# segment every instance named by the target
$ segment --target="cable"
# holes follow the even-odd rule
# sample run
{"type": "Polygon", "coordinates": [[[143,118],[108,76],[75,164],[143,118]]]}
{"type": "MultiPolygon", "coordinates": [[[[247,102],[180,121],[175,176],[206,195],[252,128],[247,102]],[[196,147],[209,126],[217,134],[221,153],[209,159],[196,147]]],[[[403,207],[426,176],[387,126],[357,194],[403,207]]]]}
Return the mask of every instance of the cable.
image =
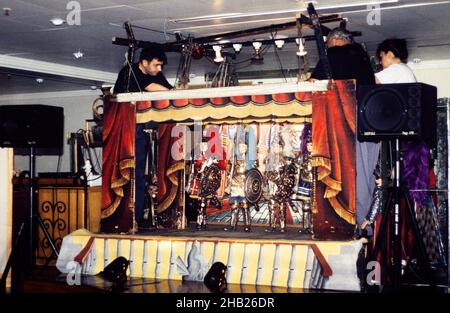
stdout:
{"type": "MultiPolygon", "coordinates": [[[[137,79],[131,64],[130,63],[127,57],[126,59],[126,63],[129,67],[131,72],[132,73],[135,80],[136,84],[139,89],[140,92],[142,92],[142,90],[137,79]]],[[[127,91],[128,93],[128,90],[127,91]]]]}
{"type": "MultiPolygon", "coordinates": [[[[275,54],[280,67],[281,72],[284,78],[285,82],[287,82],[287,79],[285,75],[282,63],[277,50],[277,46],[275,45],[275,41],[273,41],[273,45],[275,54]]],[[[273,40],[277,34],[275,32],[275,36],[271,30],[271,33],[273,40]]]]}

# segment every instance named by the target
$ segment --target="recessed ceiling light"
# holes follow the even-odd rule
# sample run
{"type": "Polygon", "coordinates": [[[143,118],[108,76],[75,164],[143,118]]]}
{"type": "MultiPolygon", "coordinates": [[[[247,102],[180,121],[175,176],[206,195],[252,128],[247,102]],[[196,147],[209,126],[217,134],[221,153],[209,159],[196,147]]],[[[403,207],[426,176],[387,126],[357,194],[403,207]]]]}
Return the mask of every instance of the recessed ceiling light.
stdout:
{"type": "Polygon", "coordinates": [[[60,25],[64,24],[65,21],[63,19],[59,18],[54,18],[49,21],[55,26],[62,26],[60,25]]]}
{"type": "Polygon", "coordinates": [[[12,10],[12,9],[8,7],[4,7],[6,8],[3,8],[4,14],[5,16],[9,16],[12,10]]]}
{"type": "Polygon", "coordinates": [[[73,56],[77,59],[82,58],[84,55],[84,53],[79,50],[75,52],[74,51],[73,56]]]}
{"type": "Polygon", "coordinates": [[[38,84],[42,84],[44,81],[44,79],[42,78],[37,78],[35,79],[38,84]]]}

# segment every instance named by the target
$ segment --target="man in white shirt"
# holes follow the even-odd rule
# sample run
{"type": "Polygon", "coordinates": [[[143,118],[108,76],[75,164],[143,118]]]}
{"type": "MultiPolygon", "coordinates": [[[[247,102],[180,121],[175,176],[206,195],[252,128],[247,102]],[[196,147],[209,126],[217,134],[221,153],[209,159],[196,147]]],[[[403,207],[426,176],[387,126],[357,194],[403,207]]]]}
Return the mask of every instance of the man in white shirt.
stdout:
{"type": "Polygon", "coordinates": [[[377,50],[377,55],[383,68],[383,70],[375,74],[377,84],[403,83],[413,83],[417,81],[411,69],[405,64],[408,58],[408,54],[406,40],[402,39],[397,39],[387,39],[380,44],[377,50]]]}

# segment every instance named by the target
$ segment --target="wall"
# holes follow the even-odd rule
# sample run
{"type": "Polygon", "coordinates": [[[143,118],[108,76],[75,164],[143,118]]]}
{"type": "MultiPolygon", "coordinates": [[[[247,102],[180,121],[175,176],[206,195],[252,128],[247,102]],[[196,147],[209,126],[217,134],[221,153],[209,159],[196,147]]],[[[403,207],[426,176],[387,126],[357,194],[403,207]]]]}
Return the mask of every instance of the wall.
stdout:
{"type": "MultiPolygon", "coordinates": [[[[85,119],[93,119],[92,110],[93,101],[102,93],[98,90],[96,91],[76,91],[62,92],[40,93],[28,94],[8,95],[0,96],[0,105],[40,104],[64,107],[64,137],[65,135],[64,151],[60,161],[59,172],[66,172],[70,171],[70,148],[67,142],[67,135],[80,129],[85,129],[85,119]]],[[[58,160],[58,156],[36,156],[36,175],[40,172],[57,172],[58,160]]],[[[29,158],[26,156],[20,156],[16,155],[14,159],[14,169],[18,172],[29,169],[29,158]]]]}
{"type": "Polygon", "coordinates": [[[10,251],[12,243],[11,244],[12,236],[12,176],[13,158],[12,149],[6,149],[0,148],[0,220],[0,274],[3,273],[10,251]]]}
{"type": "Polygon", "coordinates": [[[441,60],[437,61],[423,61],[419,63],[407,63],[413,71],[416,77],[419,82],[426,83],[437,87],[438,91],[438,98],[450,97],[450,60],[441,60]]]}

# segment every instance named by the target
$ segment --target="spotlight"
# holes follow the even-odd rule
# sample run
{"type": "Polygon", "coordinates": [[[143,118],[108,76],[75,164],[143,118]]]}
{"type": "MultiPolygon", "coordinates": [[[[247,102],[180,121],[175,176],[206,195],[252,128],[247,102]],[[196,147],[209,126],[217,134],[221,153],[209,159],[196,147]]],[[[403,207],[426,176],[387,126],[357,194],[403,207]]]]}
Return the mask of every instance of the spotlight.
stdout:
{"type": "Polygon", "coordinates": [[[111,291],[115,292],[119,292],[124,290],[124,285],[127,279],[127,275],[126,273],[129,265],[129,261],[123,257],[119,257],[114,260],[107,266],[104,269],[102,273],[104,278],[109,281],[112,282],[112,286],[110,287],[111,291]]]}
{"type": "Polygon", "coordinates": [[[262,45],[262,43],[257,41],[255,42],[252,43],[252,44],[254,48],[256,53],[259,54],[259,51],[262,45]]]}
{"type": "Polygon", "coordinates": [[[236,53],[239,53],[242,47],[242,44],[238,43],[234,44],[233,43],[233,47],[236,53]]]}
{"type": "Polygon", "coordinates": [[[263,62],[263,57],[261,56],[260,51],[262,44],[261,42],[255,41],[257,42],[253,42],[252,44],[255,50],[255,54],[252,58],[251,61],[253,64],[262,64],[263,62]]]}
{"type": "Polygon", "coordinates": [[[285,44],[284,40],[275,40],[274,42],[277,48],[280,49],[284,46],[284,42],[285,44]]]}
{"type": "Polygon", "coordinates": [[[299,56],[304,56],[308,53],[307,52],[305,49],[304,44],[304,39],[302,38],[297,38],[296,41],[299,46],[299,48],[296,54],[299,56]]]}
{"type": "Polygon", "coordinates": [[[211,291],[216,292],[222,292],[226,291],[227,287],[226,275],[227,267],[221,262],[215,262],[207,273],[204,278],[204,283],[211,291]]]}
{"type": "Polygon", "coordinates": [[[223,56],[221,54],[221,46],[218,45],[214,45],[213,47],[213,51],[214,50],[216,55],[214,59],[214,62],[220,63],[218,62],[223,62],[224,60],[223,56]]]}

